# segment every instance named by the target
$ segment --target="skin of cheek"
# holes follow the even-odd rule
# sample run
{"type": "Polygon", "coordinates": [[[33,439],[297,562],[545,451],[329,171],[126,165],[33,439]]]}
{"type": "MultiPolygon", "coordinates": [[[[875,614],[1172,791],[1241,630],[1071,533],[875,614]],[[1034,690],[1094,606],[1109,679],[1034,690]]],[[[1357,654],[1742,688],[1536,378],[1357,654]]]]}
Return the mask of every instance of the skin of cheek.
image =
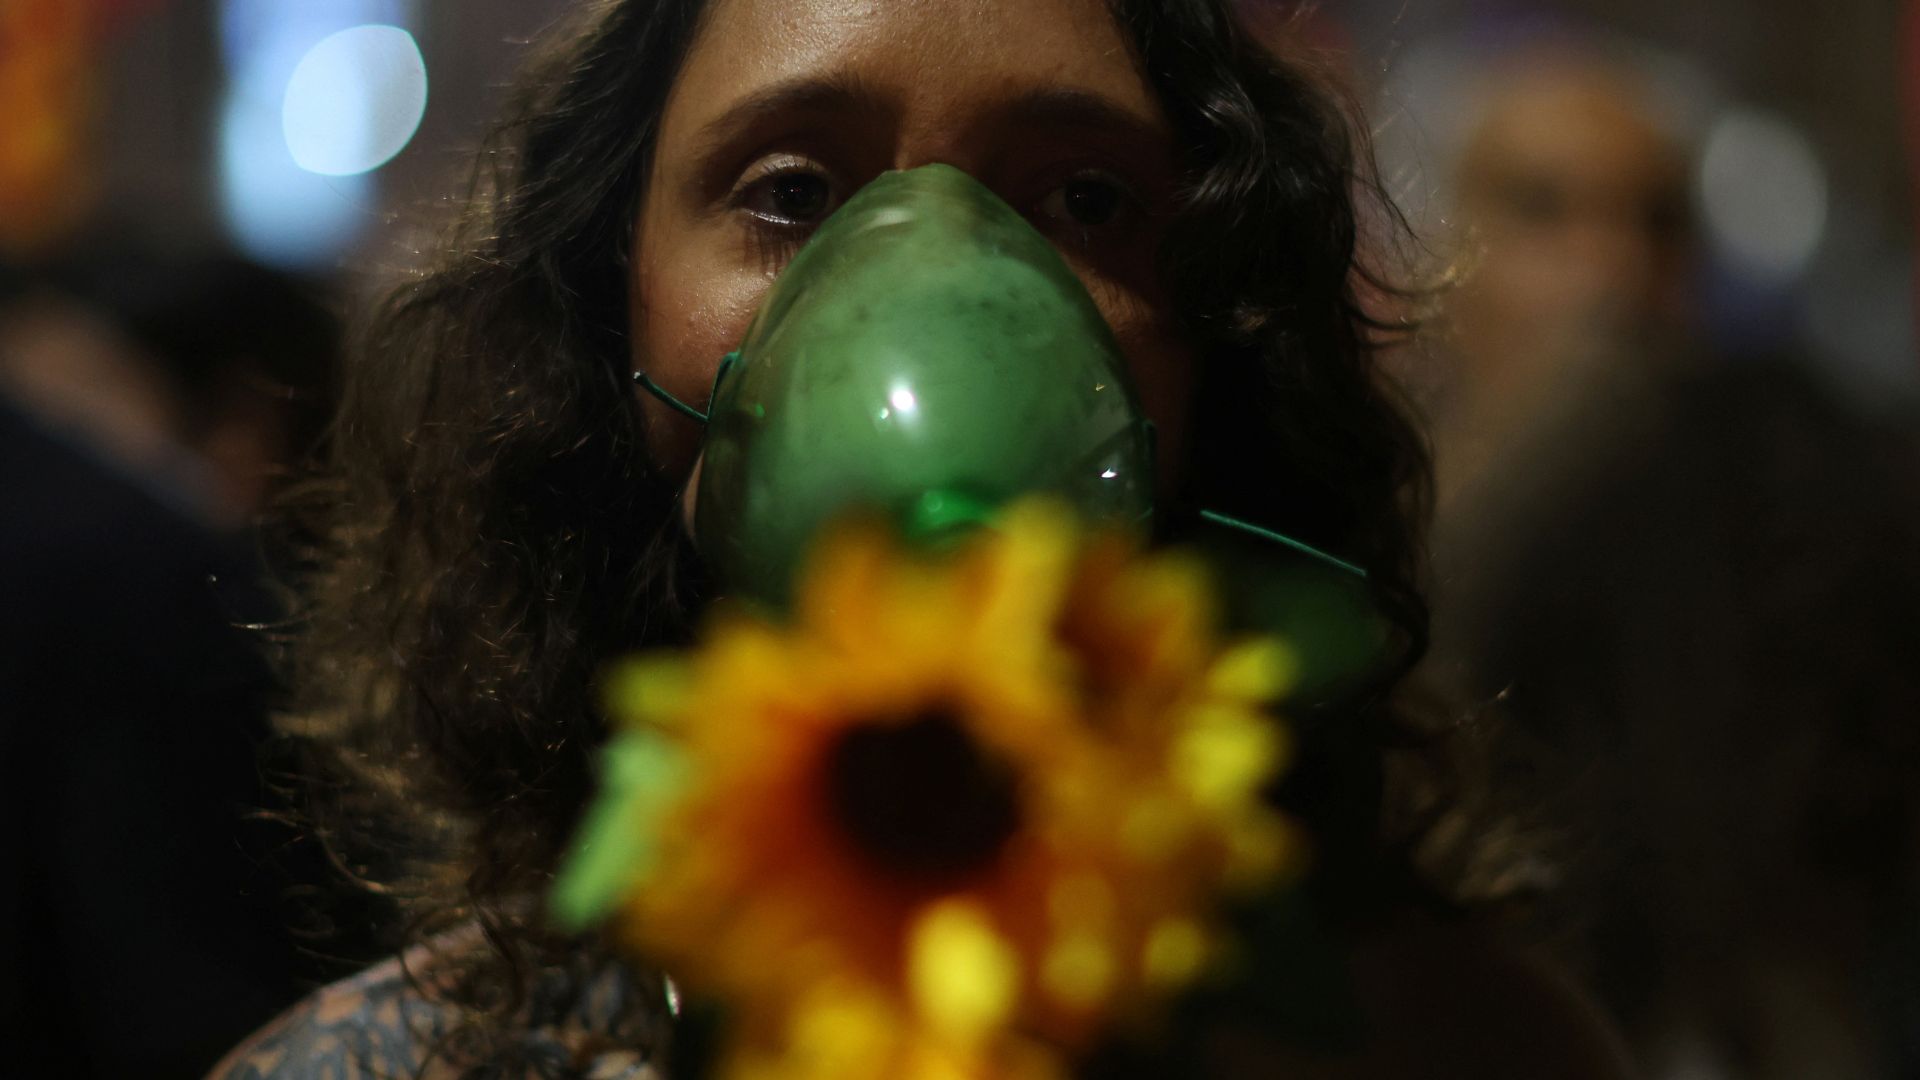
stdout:
{"type": "Polygon", "coordinates": [[[1156,488],[1163,497],[1176,490],[1185,471],[1192,396],[1197,377],[1195,352],[1175,328],[1165,301],[1155,296],[1144,296],[1101,280],[1077,265],[1073,266],[1108,323],[1126,361],[1144,412],[1156,427],[1156,488]]]}
{"type": "MultiPolygon", "coordinates": [[[[648,241],[642,240],[642,258],[631,285],[632,339],[636,344],[633,363],[678,400],[704,409],[720,360],[738,344],[772,280],[768,277],[703,273],[681,260],[682,271],[671,274],[647,271],[660,263],[649,257],[648,241]]],[[[635,388],[644,415],[649,455],[667,476],[688,476],[703,437],[701,425],[676,411],[644,389],[635,388]]]]}

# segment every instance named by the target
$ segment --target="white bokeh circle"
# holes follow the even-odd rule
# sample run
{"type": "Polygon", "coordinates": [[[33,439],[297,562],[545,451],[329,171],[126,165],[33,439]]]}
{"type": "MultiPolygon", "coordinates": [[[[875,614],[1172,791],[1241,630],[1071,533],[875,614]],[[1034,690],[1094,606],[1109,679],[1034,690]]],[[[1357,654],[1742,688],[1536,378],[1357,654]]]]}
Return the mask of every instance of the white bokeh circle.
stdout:
{"type": "Polygon", "coordinates": [[[411,33],[391,25],[361,25],[328,35],[305,53],[288,82],[282,109],[282,124],[287,145],[296,164],[309,172],[331,176],[353,176],[379,168],[403,150],[416,132],[426,109],[428,82],[424,59],[411,33]]]}

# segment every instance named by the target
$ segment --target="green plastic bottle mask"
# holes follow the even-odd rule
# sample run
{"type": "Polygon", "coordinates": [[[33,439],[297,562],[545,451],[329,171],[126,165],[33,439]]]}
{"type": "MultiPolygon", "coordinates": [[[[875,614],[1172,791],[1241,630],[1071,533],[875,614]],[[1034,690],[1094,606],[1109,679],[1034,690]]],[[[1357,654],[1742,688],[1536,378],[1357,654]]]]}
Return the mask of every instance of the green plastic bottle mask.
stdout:
{"type": "Polygon", "coordinates": [[[978,525],[1008,500],[1030,493],[1052,493],[1094,520],[1143,521],[1152,508],[1153,438],[1110,330],[1081,283],[1047,240],[984,186],[952,166],[932,165],[879,176],[828,219],[777,280],[714,388],[695,512],[696,542],[725,587],[765,601],[781,603],[813,537],[832,518],[856,508],[888,514],[907,535],[930,539],[978,525]]]}
{"type": "MultiPolygon", "coordinates": [[[[907,536],[935,543],[989,521],[1002,504],[1026,494],[1051,493],[1091,520],[1143,524],[1154,511],[1153,436],[1110,330],[1078,279],[1044,236],[981,184],[951,166],[931,165],[875,178],[824,223],[774,284],[737,350],[721,366],[705,413],[675,400],[638,373],[647,389],[708,425],[694,517],[695,541],[725,591],[779,607],[789,598],[794,576],[822,526],[850,510],[884,514],[907,536]]],[[[1224,582],[1229,620],[1237,626],[1282,634],[1300,649],[1307,684],[1335,685],[1374,666],[1386,632],[1368,597],[1365,571],[1289,537],[1203,509],[1174,522],[1176,538],[1200,550],[1224,582]]]]}

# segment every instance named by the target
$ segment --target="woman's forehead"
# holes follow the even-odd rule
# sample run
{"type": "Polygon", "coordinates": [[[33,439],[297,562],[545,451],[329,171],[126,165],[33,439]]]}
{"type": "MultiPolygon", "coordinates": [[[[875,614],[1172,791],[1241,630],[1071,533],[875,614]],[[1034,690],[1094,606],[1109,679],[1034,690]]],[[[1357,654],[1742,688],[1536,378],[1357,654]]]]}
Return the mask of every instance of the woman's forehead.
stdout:
{"type": "Polygon", "coordinates": [[[1163,114],[1138,66],[1132,46],[1103,0],[715,0],[677,81],[668,108],[666,140],[687,140],[737,114],[787,107],[843,106],[885,112],[894,123],[967,125],[992,112],[1038,102],[1070,111],[1075,103],[1118,124],[1130,120],[1144,130],[1166,130],[1163,114]]]}

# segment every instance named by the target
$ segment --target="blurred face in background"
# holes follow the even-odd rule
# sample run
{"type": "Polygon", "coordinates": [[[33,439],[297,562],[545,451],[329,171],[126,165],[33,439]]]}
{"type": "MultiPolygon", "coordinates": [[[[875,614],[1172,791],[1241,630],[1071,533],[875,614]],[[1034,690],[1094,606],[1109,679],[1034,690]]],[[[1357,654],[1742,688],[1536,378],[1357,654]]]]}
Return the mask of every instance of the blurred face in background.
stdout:
{"type": "Polygon", "coordinates": [[[1692,319],[1692,236],[1686,156],[1660,127],[1625,76],[1576,57],[1546,55],[1517,66],[1500,79],[1463,149],[1455,179],[1457,216],[1469,239],[1468,275],[1450,302],[1450,341],[1467,395],[1517,403],[1545,391],[1583,362],[1626,363],[1656,360],[1680,349],[1692,319]]]}

